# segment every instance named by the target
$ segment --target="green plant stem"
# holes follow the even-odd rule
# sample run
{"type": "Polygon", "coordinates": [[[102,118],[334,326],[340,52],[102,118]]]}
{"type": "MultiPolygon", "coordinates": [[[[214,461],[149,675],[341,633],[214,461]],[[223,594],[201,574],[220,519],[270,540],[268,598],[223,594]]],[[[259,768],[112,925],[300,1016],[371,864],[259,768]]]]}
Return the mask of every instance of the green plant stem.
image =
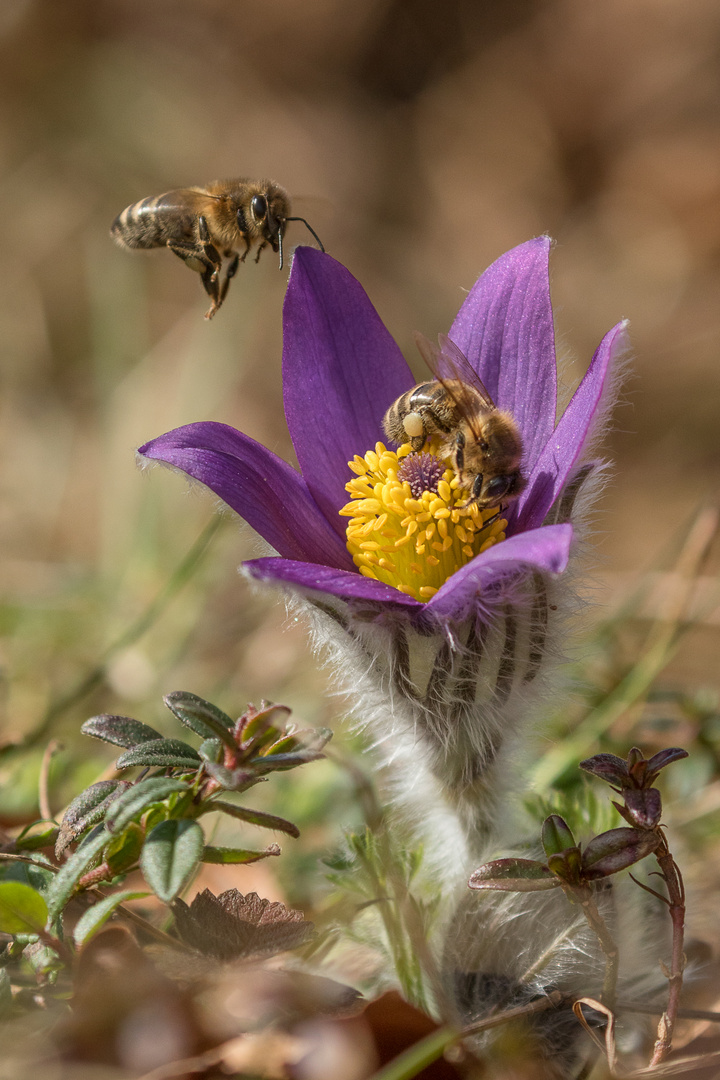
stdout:
{"type": "Polygon", "coordinates": [[[432,990],[436,1005],[441,1015],[449,1020],[452,1015],[435,960],[427,941],[421,912],[397,868],[391,848],[384,809],[378,799],[374,786],[364,772],[355,763],[334,751],[325,749],[326,756],[333,760],[351,776],[360,802],[367,827],[375,837],[387,880],[382,881],[374,874],[374,869],[366,864],[367,871],[376,877],[379,897],[389,896],[391,901],[381,901],[379,908],[396,968],[403,983],[403,988],[408,998],[427,1011],[422,975],[424,974],[432,990]],[[399,920],[392,908],[392,900],[396,903],[399,920]]]}
{"type": "Polygon", "coordinates": [[[522,1006],[513,1007],[474,1023],[460,1030],[450,1025],[445,1025],[410,1047],[374,1074],[371,1080],[413,1080],[421,1070],[432,1064],[451,1046],[464,1038],[507,1023],[519,1018],[543,1012],[556,1007],[562,1002],[562,995],[558,992],[553,992],[546,997],[522,1006]]]}
{"type": "MultiPolygon", "coordinates": [[[[148,935],[160,943],[177,951],[192,954],[193,950],[178,938],[176,938],[155,926],[132,909],[123,904],[119,904],[115,910],[117,914],[132,923],[148,935]]],[[[101,896],[111,895],[98,890],[101,896]]]]}
{"type": "Polygon", "coordinates": [[[460,1036],[456,1029],[449,1027],[442,1027],[424,1038],[399,1055],[373,1076],[370,1080],[411,1080],[420,1072],[439,1058],[449,1046],[455,1042],[460,1036]]]}
{"type": "Polygon", "coordinates": [[[38,801],[41,818],[46,821],[53,821],[49,793],[49,775],[52,758],[63,749],[62,744],[57,740],[53,739],[48,744],[43,755],[38,782],[38,801]]]}

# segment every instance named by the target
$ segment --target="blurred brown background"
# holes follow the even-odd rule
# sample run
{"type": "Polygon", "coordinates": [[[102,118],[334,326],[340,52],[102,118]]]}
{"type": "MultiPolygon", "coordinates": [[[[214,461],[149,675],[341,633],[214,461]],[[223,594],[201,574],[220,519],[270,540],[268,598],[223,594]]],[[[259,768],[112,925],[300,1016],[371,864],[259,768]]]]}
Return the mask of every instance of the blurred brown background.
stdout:
{"type": "MultiPolygon", "coordinates": [[[[229,421],[288,457],[291,451],[280,408],[281,308],[287,278],[271,255],[241,269],[224,308],[211,324],[201,318],[207,304],[198,279],[165,252],[131,255],[112,245],[107,227],[124,205],[170,188],[235,175],[270,176],[287,187],[332,253],[355,273],[410,358],[412,331],[444,332],[478,273],[503,251],[539,233],[557,238],[552,267],[558,345],[572,389],[604,332],[622,317],[631,319],[634,370],[609,448],[618,468],[600,520],[601,579],[610,598],[667,554],[700,503],[716,498],[719,472],[720,214],[720,6],[712,0],[548,0],[542,4],[513,0],[283,0],[2,0],[0,16],[0,180],[3,207],[2,326],[2,603],[3,730],[6,737],[35,725],[51,703],[74,686],[159,591],[213,513],[213,502],[165,472],[142,476],[134,468],[133,447],[173,426],[206,418],[229,421]]],[[[279,635],[284,613],[269,596],[252,595],[234,567],[254,551],[254,539],[228,519],[199,570],[145,636],[115,652],[93,695],[63,717],[69,732],[100,707],[158,722],[160,692],[182,686],[240,710],[247,698],[283,698],[311,723],[332,709],[300,629],[279,635]]],[[[713,683],[718,624],[708,567],[702,628],[678,662],[677,677],[713,683]]],[[[293,225],[290,243],[310,242],[302,226],[293,225]]]]}

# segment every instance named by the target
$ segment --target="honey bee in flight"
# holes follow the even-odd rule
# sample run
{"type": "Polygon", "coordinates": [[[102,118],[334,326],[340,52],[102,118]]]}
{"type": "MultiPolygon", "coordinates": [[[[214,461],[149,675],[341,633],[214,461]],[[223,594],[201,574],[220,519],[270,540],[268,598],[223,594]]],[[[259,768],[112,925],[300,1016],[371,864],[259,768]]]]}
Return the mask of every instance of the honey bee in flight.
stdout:
{"type": "Polygon", "coordinates": [[[413,452],[421,451],[428,437],[434,435],[440,436],[439,457],[449,457],[462,486],[470,492],[468,504],[475,503],[481,510],[498,506],[518,498],[527,484],[521,473],[522,442],[517,423],[509,412],[498,409],[461,350],[445,335],[439,335],[439,350],[420,334],[415,334],[416,344],[434,376],[433,380],[417,385],[399,397],[387,411],[383,420],[383,428],[388,438],[399,444],[410,442],[413,452]]]}
{"type": "Polygon", "coordinates": [[[131,204],[117,216],[111,227],[111,235],[121,247],[132,249],[168,248],[199,275],[212,304],[204,317],[211,319],[225,299],[231,280],[252,249],[257,246],[256,263],[263,249],[269,246],[280,256],[279,265],[283,267],[283,241],[287,221],[302,221],[324,251],[321,241],[304,218],[290,216],[291,206],[288,194],[282,187],[269,180],[236,179],[214,182],[204,187],[180,188],[131,204]],[[230,259],[222,283],[220,277],[223,258],[230,259]]]}

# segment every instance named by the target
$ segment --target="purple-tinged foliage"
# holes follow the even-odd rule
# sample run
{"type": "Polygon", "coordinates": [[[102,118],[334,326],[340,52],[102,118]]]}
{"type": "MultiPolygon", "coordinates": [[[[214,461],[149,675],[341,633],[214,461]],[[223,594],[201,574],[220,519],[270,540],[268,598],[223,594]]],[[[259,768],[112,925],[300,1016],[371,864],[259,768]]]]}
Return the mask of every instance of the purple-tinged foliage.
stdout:
{"type": "Polygon", "coordinates": [[[602,753],[580,762],[580,768],[613,785],[615,789],[625,793],[629,790],[646,791],[650,789],[662,769],[673,762],[688,756],[688,752],[680,748],[667,748],[646,759],[639,748],[634,747],[629,752],[626,761],[613,754],[602,753]]]}

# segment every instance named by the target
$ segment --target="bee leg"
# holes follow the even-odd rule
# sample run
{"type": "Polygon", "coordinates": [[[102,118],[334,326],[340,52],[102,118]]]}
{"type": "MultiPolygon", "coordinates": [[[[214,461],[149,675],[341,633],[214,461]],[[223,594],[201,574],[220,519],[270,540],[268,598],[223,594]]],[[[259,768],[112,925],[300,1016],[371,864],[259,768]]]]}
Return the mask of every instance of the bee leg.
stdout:
{"type": "Polygon", "coordinates": [[[200,276],[204,287],[211,300],[211,306],[205,314],[205,319],[211,319],[219,308],[225,295],[220,295],[218,275],[220,267],[209,264],[200,276]]]}
{"type": "Polygon", "coordinates": [[[212,244],[209,231],[205,217],[201,214],[198,218],[198,233],[203,254],[207,260],[215,264],[219,270],[221,263],[221,257],[216,247],[212,244]]]}
{"type": "Polygon", "coordinates": [[[220,304],[224,301],[229,287],[230,281],[236,274],[240,260],[240,256],[236,254],[228,266],[220,294],[220,304]]]}
{"type": "Polygon", "coordinates": [[[264,240],[259,247],[254,261],[257,265],[262,250],[268,246],[268,241],[264,240]]]}
{"type": "MultiPolygon", "coordinates": [[[[464,468],[465,448],[465,435],[459,430],[456,435],[455,444],[455,466],[458,472],[462,472],[464,468]]],[[[480,486],[482,483],[482,477],[480,477],[480,486]]]]}
{"type": "Polygon", "coordinates": [[[220,305],[218,278],[222,260],[216,249],[211,245],[171,242],[167,242],[167,246],[173,253],[184,261],[189,268],[200,274],[203,285],[212,302],[211,310],[205,315],[210,319],[220,305]],[[210,257],[214,254],[215,258],[210,257]]]}
{"type": "Polygon", "coordinates": [[[245,250],[239,260],[244,263],[251,249],[251,243],[248,237],[244,235],[245,250]]]}

